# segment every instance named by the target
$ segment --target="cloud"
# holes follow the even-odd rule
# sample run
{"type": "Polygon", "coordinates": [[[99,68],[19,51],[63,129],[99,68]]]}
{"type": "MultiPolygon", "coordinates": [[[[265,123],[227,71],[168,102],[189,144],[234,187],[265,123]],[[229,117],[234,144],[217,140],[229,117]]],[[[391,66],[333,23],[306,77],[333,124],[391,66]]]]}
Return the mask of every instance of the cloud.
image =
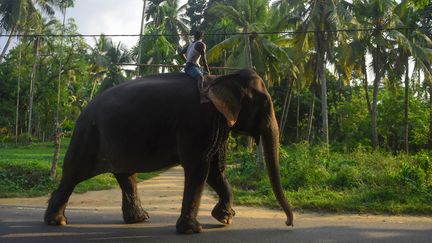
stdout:
{"type": "MultiPolygon", "coordinates": [[[[68,9],[67,14],[67,18],[71,17],[75,19],[78,26],[78,31],[82,34],[99,34],[103,33],[108,35],[111,34],[139,34],[139,30],[141,22],[141,18],[143,2],[142,0],[124,0],[120,1],[116,0],[76,0],[74,8],[68,9]]],[[[137,43],[138,37],[113,37],[112,39],[116,42],[120,41],[130,48],[137,43]]],[[[92,43],[92,37],[87,40],[92,43]]]]}

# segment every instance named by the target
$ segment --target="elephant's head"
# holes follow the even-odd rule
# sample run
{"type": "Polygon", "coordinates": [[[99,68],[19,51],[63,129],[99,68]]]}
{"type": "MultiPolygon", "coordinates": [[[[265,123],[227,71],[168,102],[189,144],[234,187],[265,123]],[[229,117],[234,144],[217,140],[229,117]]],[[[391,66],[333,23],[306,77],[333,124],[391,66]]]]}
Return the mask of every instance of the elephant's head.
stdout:
{"type": "Polygon", "coordinates": [[[284,210],[287,216],[286,225],[293,225],[293,215],[291,207],[285,198],[280,181],[279,162],[279,132],[272,101],[263,81],[254,71],[248,70],[242,70],[233,74],[219,77],[210,82],[209,87],[208,96],[217,109],[223,114],[227,121],[228,126],[232,127],[233,130],[253,136],[258,145],[261,136],[263,145],[265,158],[269,176],[273,191],[280,205],[284,210]]]}

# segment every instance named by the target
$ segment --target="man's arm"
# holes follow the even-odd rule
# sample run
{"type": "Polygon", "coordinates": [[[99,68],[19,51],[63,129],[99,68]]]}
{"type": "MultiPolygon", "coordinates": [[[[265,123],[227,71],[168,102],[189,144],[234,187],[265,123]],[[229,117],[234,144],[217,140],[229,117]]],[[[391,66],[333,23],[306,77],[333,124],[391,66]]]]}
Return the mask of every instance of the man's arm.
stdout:
{"type": "Polygon", "coordinates": [[[198,46],[199,50],[196,50],[201,54],[201,58],[202,66],[204,67],[204,71],[206,71],[209,76],[210,74],[209,68],[208,66],[206,56],[206,45],[202,42],[200,42],[200,44],[195,46],[198,46]]]}
{"type": "Polygon", "coordinates": [[[179,54],[183,60],[184,61],[186,61],[186,53],[188,48],[188,44],[186,45],[181,49],[179,54]]]}

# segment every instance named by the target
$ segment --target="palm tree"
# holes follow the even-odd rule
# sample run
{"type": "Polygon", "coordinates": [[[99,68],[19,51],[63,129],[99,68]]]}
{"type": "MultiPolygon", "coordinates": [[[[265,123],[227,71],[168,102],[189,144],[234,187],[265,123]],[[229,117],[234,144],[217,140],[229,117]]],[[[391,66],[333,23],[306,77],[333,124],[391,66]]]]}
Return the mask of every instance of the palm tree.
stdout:
{"type": "Polygon", "coordinates": [[[385,0],[381,1],[377,0],[358,0],[353,2],[357,19],[364,28],[370,28],[374,31],[362,33],[361,39],[366,46],[368,53],[370,53],[372,57],[372,66],[375,76],[373,82],[373,93],[371,110],[372,145],[374,150],[378,149],[377,109],[379,88],[380,86],[381,80],[385,75],[386,70],[389,70],[389,50],[393,49],[395,44],[395,36],[400,34],[397,30],[385,31],[385,29],[390,29],[395,27],[398,22],[398,18],[393,12],[396,6],[395,0],[385,0]]]}
{"type": "MultiPolygon", "coordinates": [[[[62,68],[62,64],[61,53],[59,59],[60,66],[59,64],[58,78],[57,97],[56,112],[54,120],[55,120],[55,135],[53,160],[51,165],[50,176],[53,181],[56,177],[57,173],[57,167],[60,153],[61,133],[61,129],[59,120],[60,104],[61,81],[62,68]]],[[[63,1],[61,5],[62,13],[63,16],[61,33],[64,34],[65,27],[66,13],[66,9],[74,4],[72,1],[63,1]]],[[[60,47],[63,53],[63,43],[64,39],[62,37],[60,47]]]]}
{"type": "Polygon", "coordinates": [[[394,37],[397,42],[398,48],[396,49],[398,57],[395,64],[395,70],[404,70],[405,77],[404,80],[404,137],[404,148],[407,153],[409,152],[409,122],[408,118],[409,108],[409,89],[410,79],[409,75],[410,63],[410,58],[415,62],[415,69],[425,71],[423,72],[428,72],[428,62],[430,59],[427,52],[431,50],[427,48],[428,43],[432,43],[430,39],[418,29],[421,20],[419,15],[415,8],[414,4],[410,1],[403,1],[395,8],[395,12],[400,20],[399,26],[403,28],[400,32],[394,32],[394,37]]]}
{"type": "MultiPolygon", "coordinates": [[[[52,34],[52,28],[58,21],[54,19],[47,21],[43,18],[41,14],[38,14],[37,22],[33,22],[33,26],[29,26],[34,33],[35,37],[30,38],[30,41],[33,45],[33,63],[30,81],[29,107],[28,128],[28,134],[31,135],[32,133],[32,117],[33,111],[34,89],[34,85],[36,77],[36,69],[38,61],[39,56],[39,52],[41,45],[45,42],[47,42],[47,38],[42,35],[47,34],[52,34]]],[[[31,138],[31,136],[28,137],[31,138]]]]}
{"type": "MultiPolygon", "coordinates": [[[[141,38],[139,42],[132,52],[138,58],[137,63],[150,64],[178,64],[182,60],[177,57],[176,51],[180,43],[180,38],[187,42],[187,33],[189,33],[188,22],[185,13],[187,3],[180,6],[178,0],[149,0],[146,15],[146,20],[148,21],[145,32],[145,36],[141,38]],[[153,44],[157,42],[157,46],[153,44]]],[[[138,71],[140,75],[147,73],[155,73],[165,70],[165,68],[150,67],[144,68],[139,67],[138,71]]]]}
{"type": "Polygon", "coordinates": [[[19,29],[25,28],[26,25],[33,22],[38,19],[37,14],[39,13],[38,9],[42,10],[42,12],[52,17],[55,13],[54,8],[60,7],[63,3],[73,3],[73,0],[7,0],[0,0],[0,29],[2,29],[9,32],[9,36],[7,41],[0,55],[0,61],[1,63],[9,46],[13,36],[19,29]]]}
{"type": "Polygon", "coordinates": [[[146,14],[146,21],[150,21],[150,19],[152,23],[158,26],[160,25],[162,16],[161,9],[161,5],[166,1],[164,0],[148,0],[148,6],[146,14]]]}
{"type": "Polygon", "coordinates": [[[352,5],[350,2],[341,0],[337,1],[323,0],[311,0],[304,6],[299,6],[303,11],[304,18],[300,19],[301,23],[299,26],[298,30],[305,33],[300,34],[301,46],[311,45],[309,36],[313,34],[313,44],[316,55],[316,76],[321,86],[322,134],[322,142],[328,146],[329,142],[328,113],[327,102],[327,83],[325,73],[329,55],[336,42],[340,44],[345,43],[348,37],[345,32],[333,32],[327,30],[336,30],[341,29],[350,24],[355,24],[351,14],[352,5]]]}
{"type": "Polygon", "coordinates": [[[131,57],[130,53],[127,49],[121,42],[115,43],[110,39],[103,35],[101,35],[90,55],[91,70],[93,71],[93,87],[90,96],[91,99],[94,94],[96,86],[99,81],[101,82],[99,89],[99,91],[102,91],[118,84],[125,81],[125,71],[117,64],[122,63],[126,63],[130,61],[131,57]]]}
{"type": "MultiPolygon", "coordinates": [[[[167,39],[171,42],[178,46],[180,38],[178,35],[189,33],[188,23],[190,23],[186,17],[185,12],[188,4],[184,4],[180,6],[178,0],[149,0],[149,6],[146,15],[146,20],[155,27],[158,28],[163,26],[164,34],[170,34],[167,39]]],[[[185,36],[183,39],[186,40],[185,36]]]]}
{"type": "Polygon", "coordinates": [[[292,45],[285,35],[258,35],[255,33],[264,31],[268,32],[284,30],[285,26],[280,23],[286,21],[284,17],[270,12],[269,4],[269,0],[255,0],[249,1],[241,0],[237,0],[235,6],[230,6],[219,4],[213,7],[210,11],[215,14],[221,16],[221,21],[231,21],[243,35],[234,35],[215,45],[208,53],[209,62],[216,62],[222,60],[227,53],[226,61],[228,66],[253,68],[269,82],[275,81],[279,81],[281,77],[281,69],[297,71],[292,65],[292,62],[287,52],[284,48],[292,45]]]}
{"type": "MultiPolygon", "coordinates": [[[[177,64],[181,62],[180,56],[176,53],[177,45],[169,40],[167,36],[164,35],[164,26],[157,27],[153,24],[148,24],[146,28],[145,36],[141,39],[145,43],[153,43],[150,45],[138,45],[133,48],[132,53],[133,56],[137,56],[140,47],[142,55],[140,56],[141,60],[138,63],[149,64],[163,64],[170,65],[177,64]]],[[[163,72],[167,68],[153,67],[144,67],[140,69],[140,75],[163,72]]],[[[168,70],[174,70],[176,69],[168,68],[168,70]]]]}

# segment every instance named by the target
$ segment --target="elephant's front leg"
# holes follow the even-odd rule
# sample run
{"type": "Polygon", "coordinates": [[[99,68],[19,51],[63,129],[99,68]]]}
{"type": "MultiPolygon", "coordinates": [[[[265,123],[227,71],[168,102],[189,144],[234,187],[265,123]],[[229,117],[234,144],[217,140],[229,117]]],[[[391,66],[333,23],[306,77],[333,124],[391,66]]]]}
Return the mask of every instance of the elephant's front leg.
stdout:
{"type": "Polygon", "coordinates": [[[149,217],[148,213],[142,208],[140,200],[138,196],[137,190],[136,173],[133,174],[129,173],[116,173],[114,175],[118,182],[121,188],[122,192],[122,206],[123,216],[124,222],[128,224],[141,222],[147,220],[149,217]]]}
{"type": "Polygon", "coordinates": [[[212,187],[219,197],[219,201],[216,205],[212,211],[212,215],[215,219],[224,224],[232,224],[232,217],[235,216],[235,212],[232,208],[233,202],[233,195],[231,187],[224,173],[225,167],[224,161],[219,161],[220,156],[217,154],[211,162],[209,173],[209,175],[207,179],[207,183],[212,187]]]}
{"type": "Polygon", "coordinates": [[[182,206],[181,214],[177,222],[176,227],[178,233],[185,234],[198,233],[202,231],[202,227],[196,218],[198,213],[200,202],[205,183],[208,173],[208,162],[200,160],[199,161],[191,162],[184,166],[185,174],[185,183],[182,206]]]}

